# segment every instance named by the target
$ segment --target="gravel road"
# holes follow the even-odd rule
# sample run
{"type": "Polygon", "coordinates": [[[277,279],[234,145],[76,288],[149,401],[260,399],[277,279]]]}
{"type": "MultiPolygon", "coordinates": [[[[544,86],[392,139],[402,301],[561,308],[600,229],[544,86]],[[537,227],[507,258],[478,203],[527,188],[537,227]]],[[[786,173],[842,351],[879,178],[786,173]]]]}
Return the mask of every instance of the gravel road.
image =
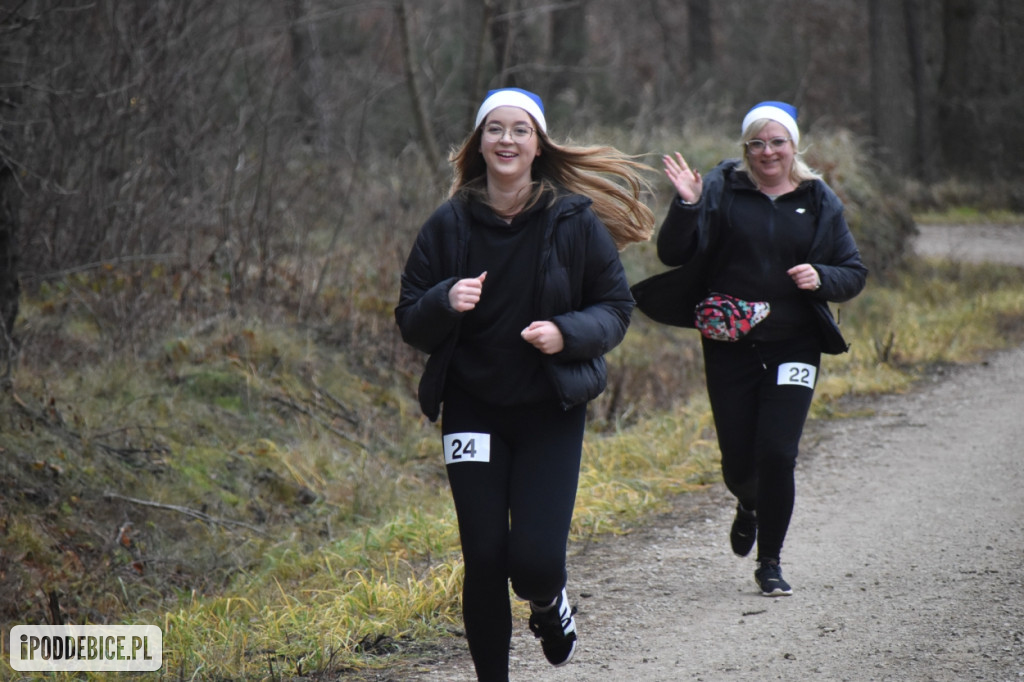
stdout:
{"type": "MultiPolygon", "coordinates": [[[[515,681],[653,682],[763,680],[937,682],[975,680],[1024,681],[1024,347],[975,365],[944,370],[907,394],[857,399],[853,405],[871,416],[808,424],[797,469],[797,504],[783,557],[785,574],[796,594],[785,598],[760,597],[752,578],[754,561],[733,556],[727,539],[734,503],[721,485],[678,499],[675,509],[626,536],[570,548],[568,592],[579,608],[580,647],[572,663],[560,669],[549,667],[524,623],[516,622],[510,674],[515,681]]],[[[921,253],[1024,264],[1024,225],[1005,229],[923,228],[917,247],[921,253]]],[[[382,673],[374,679],[422,682],[475,681],[463,640],[456,640],[416,666],[382,673]]]]}

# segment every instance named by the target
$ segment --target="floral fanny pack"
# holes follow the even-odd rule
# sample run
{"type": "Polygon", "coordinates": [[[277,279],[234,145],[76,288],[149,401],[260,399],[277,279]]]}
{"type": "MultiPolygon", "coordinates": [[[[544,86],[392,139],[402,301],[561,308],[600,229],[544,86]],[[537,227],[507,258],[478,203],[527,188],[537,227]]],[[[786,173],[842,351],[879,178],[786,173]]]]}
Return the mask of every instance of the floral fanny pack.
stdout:
{"type": "Polygon", "coordinates": [[[747,335],[753,328],[770,314],[770,304],[764,301],[750,302],[723,293],[712,293],[696,305],[694,312],[694,320],[695,326],[705,338],[722,341],[732,342],[737,341],[747,335]]]}

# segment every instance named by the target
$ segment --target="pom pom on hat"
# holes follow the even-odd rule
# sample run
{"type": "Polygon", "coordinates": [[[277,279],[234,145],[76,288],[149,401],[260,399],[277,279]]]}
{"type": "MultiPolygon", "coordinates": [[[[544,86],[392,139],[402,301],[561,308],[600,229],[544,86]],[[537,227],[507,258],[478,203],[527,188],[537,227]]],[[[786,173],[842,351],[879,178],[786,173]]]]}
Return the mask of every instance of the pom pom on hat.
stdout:
{"type": "Polygon", "coordinates": [[[478,111],[474,128],[479,127],[489,113],[498,107],[511,106],[520,108],[528,112],[533,118],[542,131],[547,132],[543,103],[540,97],[534,93],[518,88],[504,88],[489,91],[478,111]]]}
{"type": "Polygon", "coordinates": [[[787,103],[776,101],[765,101],[754,106],[744,117],[741,128],[741,134],[745,134],[750,125],[758,120],[767,119],[780,123],[787,129],[795,145],[799,144],[799,130],[797,124],[797,108],[787,103]]]}

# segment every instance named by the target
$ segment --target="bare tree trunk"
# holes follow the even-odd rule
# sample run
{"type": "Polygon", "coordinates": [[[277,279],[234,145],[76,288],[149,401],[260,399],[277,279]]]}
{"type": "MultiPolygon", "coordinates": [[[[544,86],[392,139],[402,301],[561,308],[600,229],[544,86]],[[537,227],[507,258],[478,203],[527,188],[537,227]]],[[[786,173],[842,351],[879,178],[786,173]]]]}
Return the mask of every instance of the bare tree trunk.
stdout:
{"type": "Polygon", "coordinates": [[[911,80],[913,87],[913,136],[909,166],[911,172],[929,181],[935,166],[933,151],[936,147],[936,137],[934,133],[932,107],[929,99],[924,47],[924,37],[921,13],[920,0],[904,0],[904,14],[911,80]]]}
{"type": "Polygon", "coordinates": [[[977,12],[976,3],[972,0],[946,0],[943,4],[943,29],[945,40],[945,49],[942,75],[939,81],[939,126],[943,157],[947,159],[972,159],[975,155],[973,150],[978,143],[976,135],[965,134],[966,131],[977,130],[976,118],[972,110],[973,104],[971,95],[972,66],[970,37],[977,12]]]}
{"type": "Polygon", "coordinates": [[[499,83],[502,87],[518,85],[516,75],[510,68],[514,62],[513,57],[515,38],[513,29],[514,25],[512,19],[516,4],[515,0],[496,0],[495,4],[496,14],[490,25],[490,34],[495,56],[496,67],[499,83]]]}
{"type": "Polygon", "coordinates": [[[410,19],[405,0],[397,0],[395,7],[400,30],[405,77],[411,100],[413,112],[420,135],[424,150],[432,167],[440,167],[442,159],[438,144],[431,125],[423,93],[420,87],[416,69],[417,60],[415,56],[410,19]]]}
{"type": "Polygon", "coordinates": [[[698,80],[702,80],[710,73],[714,60],[714,54],[711,25],[711,9],[710,0],[688,0],[687,6],[688,14],[689,58],[691,70],[688,75],[698,80]]]}
{"type": "Polygon", "coordinates": [[[308,144],[313,144],[318,138],[315,101],[316,91],[313,75],[313,56],[314,52],[311,33],[302,23],[305,15],[304,0],[289,0],[285,4],[284,8],[288,21],[288,31],[291,50],[291,60],[294,77],[294,93],[297,124],[303,141],[308,144]]]}
{"type": "Polygon", "coordinates": [[[586,57],[588,46],[586,23],[586,1],[581,1],[563,5],[551,12],[551,59],[554,71],[547,95],[553,98],[566,89],[571,89],[579,80],[578,68],[586,57]]]}
{"type": "Polygon", "coordinates": [[[5,157],[0,162],[0,389],[5,390],[10,387],[12,378],[15,350],[13,331],[19,308],[20,288],[17,272],[17,239],[19,223],[19,210],[20,189],[17,185],[13,169],[5,157]]]}
{"type": "MultiPolygon", "coordinates": [[[[17,271],[21,189],[18,185],[14,166],[5,151],[14,148],[11,138],[12,134],[9,126],[0,126],[0,389],[5,390],[11,386],[15,348],[13,331],[20,304],[20,285],[17,271]]],[[[16,120],[10,113],[19,107],[20,100],[19,90],[21,78],[11,71],[10,65],[15,63],[9,43],[0,49],[0,120],[16,120]]],[[[0,29],[6,36],[15,30],[15,15],[11,13],[3,17],[0,29]]]]}
{"type": "Polygon", "coordinates": [[[483,93],[485,80],[484,75],[485,49],[496,9],[494,0],[466,0],[467,4],[474,6],[479,2],[482,7],[482,15],[479,29],[477,33],[477,41],[474,45],[474,49],[472,69],[470,80],[469,107],[465,129],[470,130],[475,119],[476,107],[476,102],[483,97],[483,93]]]}
{"type": "Polygon", "coordinates": [[[879,156],[891,165],[897,172],[906,172],[912,153],[913,98],[908,94],[911,88],[907,59],[906,32],[903,28],[904,18],[902,3],[889,0],[869,0],[869,24],[871,67],[871,111],[873,132],[879,148],[879,156]]]}

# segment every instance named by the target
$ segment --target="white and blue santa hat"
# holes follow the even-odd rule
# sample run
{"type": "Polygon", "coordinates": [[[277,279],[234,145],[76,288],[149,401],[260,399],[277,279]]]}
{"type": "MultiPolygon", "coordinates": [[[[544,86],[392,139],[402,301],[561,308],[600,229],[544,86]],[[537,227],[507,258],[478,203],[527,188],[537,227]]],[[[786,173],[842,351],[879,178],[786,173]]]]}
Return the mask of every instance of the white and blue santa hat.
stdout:
{"type": "Polygon", "coordinates": [[[540,97],[534,93],[518,88],[502,88],[489,91],[478,111],[474,128],[479,127],[489,113],[498,107],[509,106],[521,108],[531,115],[543,132],[547,133],[543,102],[540,97]]]}
{"type": "Polygon", "coordinates": [[[759,120],[766,119],[777,122],[787,129],[793,141],[794,145],[798,145],[800,136],[797,124],[797,109],[793,105],[778,101],[765,101],[754,106],[744,117],[741,128],[741,135],[745,135],[750,125],[759,120]]]}

